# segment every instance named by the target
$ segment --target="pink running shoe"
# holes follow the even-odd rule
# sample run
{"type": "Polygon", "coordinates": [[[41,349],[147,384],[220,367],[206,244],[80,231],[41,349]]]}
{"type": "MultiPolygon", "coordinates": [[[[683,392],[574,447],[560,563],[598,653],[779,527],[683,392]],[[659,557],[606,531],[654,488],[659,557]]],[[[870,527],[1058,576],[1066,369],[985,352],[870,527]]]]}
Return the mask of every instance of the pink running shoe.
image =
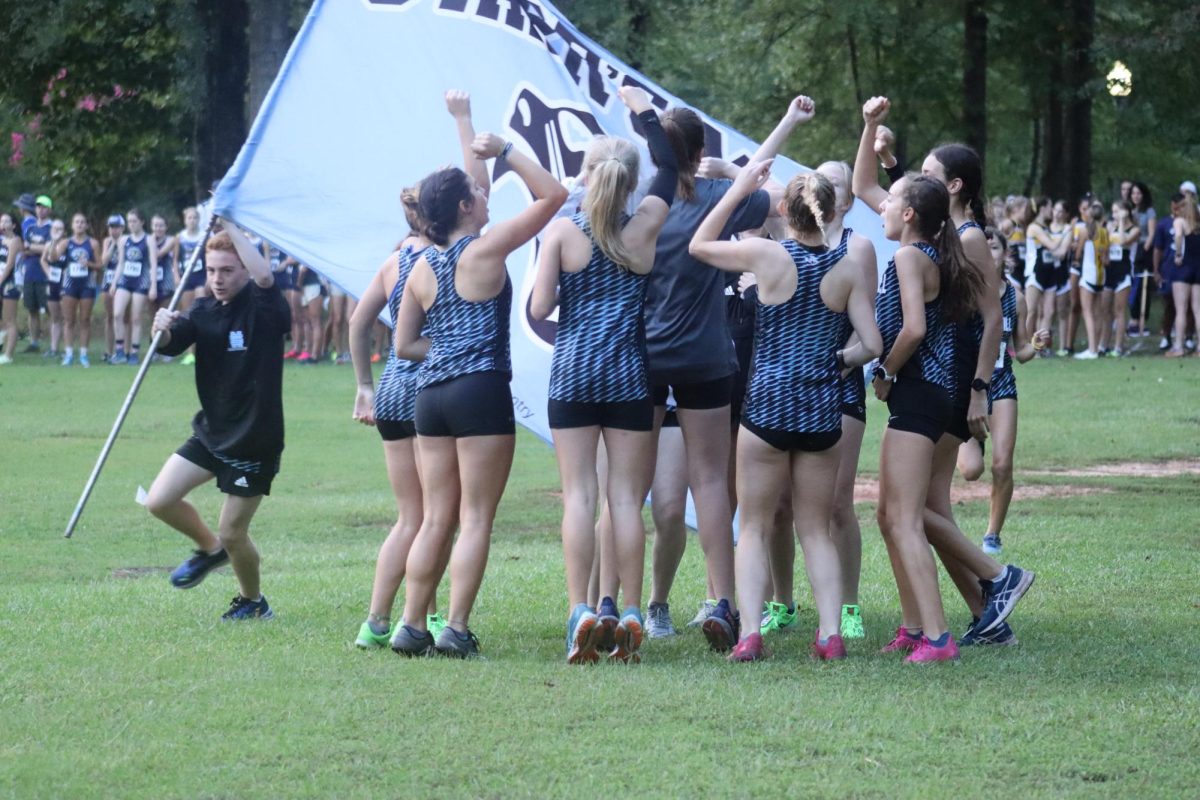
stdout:
{"type": "Polygon", "coordinates": [[[881,649],[880,653],[905,652],[911,652],[917,650],[923,638],[921,635],[913,636],[902,626],[898,627],[894,638],[890,643],[881,649]]]}
{"type": "Polygon", "coordinates": [[[845,659],[847,655],[841,635],[834,635],[829,637],[823,646],[820,642],[819,629],[815,636],[812,646],[812,657],[818,660],[828,661],[845,659]]]}
{"type": "Polygon", "coordinates": [[[921,645],[904,660],[908,663],[929,663],[947,661],[954,661],[959,659],[959,652],[956,644],[952,636],[947,637],[947,643],[940,647],[935,647],[927,637],[921,636],[921,645]]]}
{"type": "Polygon", "coordinates": [[[750,662],[764,659],[769,656],[769,652],[764,648],[762,634],[755,632],[740,641],[733,649],[727,657],[728,660],[736,662],[750,662]]]}
{"type": "Polygon", "coordinates": [[[285,353],[283,357],[285,360],[296,359],[299,355],[299,351],[293,348],[285,353]]]}

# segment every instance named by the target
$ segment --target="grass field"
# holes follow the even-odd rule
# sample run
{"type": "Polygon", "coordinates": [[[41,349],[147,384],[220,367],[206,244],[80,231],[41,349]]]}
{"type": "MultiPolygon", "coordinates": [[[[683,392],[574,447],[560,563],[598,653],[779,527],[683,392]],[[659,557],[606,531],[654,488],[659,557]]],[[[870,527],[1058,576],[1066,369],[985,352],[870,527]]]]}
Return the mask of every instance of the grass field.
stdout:
{"type": "MultiPolygon", "coordinates": [[[[864,529],[863,603],[868,635],[842,664],[814,664],[806,656],[815,616],[799,569],[804,632],[778,639],[772,661],[736,666],[708,653],[698,632],[646,645],[640,667],[569,668],[562,662],[565,607],[553,452],[527,433],[519,436],[516,462],[497,521],[492,558],[473,620],[486,661],[403,660],[389,651],[362,653],[351,644],[368,599],[375,554],[394,513],[376,434],[349,421],[354,379],[347,367],[288,368],[285,383],[288,435],[282,473],[254,524],[275,621],[231,626],[217,621],[236,588],[228,569],[188,593],[170,589],[164,573],[187,554],[186,542],[133,503],[137,485],[148,486],[165,457],[185,438],[196,403],[191,370],[173,364],[154,367],[73,541],[61,539],[64,525],[133,374],[131,368],[64,369],[28,357],[0,370],[0,555],[0,797],[521,797],[530,796],[749,797],[1200,797],[1200,521],[1196,509],[1198,477],[1070,477],[1053,470],[1097,463],[1200,458],[1200,361],[1136,358],[1088,363],[1039,362],[1018,369],[1023,411],[1017,482],[1095,490],[1018,502],[1005,529],[1006,556],[1038,572],[1038,583],[1013,617],[1020,648],[966,653],[959,664],[915,668],[875,653],[899,620],[894,586],[869,503],[858,506],[864,529]]],[[[672,598],[676,621],[685,621],[703,597],[702,563],[693,539],[672,598]]],[[[874,474],[883,414],[873,401],[863,474],[874,474]]],[[[975,538],[984,531],[986,504],[958,505],[959,524],[975,538]]],[[[968,617],[944,578],[949,616],[960,633],[968,617]]],[[[221,497],[206,486],[197,502],[212,517],[221,497]]]]}

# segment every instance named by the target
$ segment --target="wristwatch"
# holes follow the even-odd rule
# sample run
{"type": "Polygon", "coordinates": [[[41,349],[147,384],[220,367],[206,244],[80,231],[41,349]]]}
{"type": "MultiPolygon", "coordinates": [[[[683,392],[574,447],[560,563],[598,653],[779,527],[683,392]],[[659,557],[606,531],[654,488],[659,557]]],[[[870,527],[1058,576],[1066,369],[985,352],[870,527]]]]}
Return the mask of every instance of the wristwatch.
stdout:
{"type": "Polygon", "coordinates": [[[881,364],[876,366],[872,372],[873,378],[879,379],[888,382],[894,382],[895,376],[888,373],[883,365],[881,364]]]}
{"type": "Polygon", "coordinates": [[[986,382],[979,378],[975,378],[971,384],[971,388],[973,391],[988,392],[990,391],[990,383],[986,382]]]}

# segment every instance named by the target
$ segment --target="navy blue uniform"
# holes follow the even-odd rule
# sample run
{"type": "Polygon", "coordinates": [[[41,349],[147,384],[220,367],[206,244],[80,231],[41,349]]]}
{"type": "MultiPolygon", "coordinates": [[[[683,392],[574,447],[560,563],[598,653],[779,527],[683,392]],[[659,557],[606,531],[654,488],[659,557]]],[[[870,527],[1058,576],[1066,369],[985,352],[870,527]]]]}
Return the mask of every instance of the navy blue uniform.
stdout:
{"type": "Polygon", "coordinates": [[[39,254],[30,252],[29,246],[33,244],[47,244],[50,240],[51,221],[47,220],[40,224],[33,218],[28,218],[22,222],[22,234],[25,245],[23,283],[27,285],[46,281],[46,276],[42,268],[39,254]]]}
{"type": "Polygon", "coordinates": [[[101,292],[107,292],[117,279],[117,272],[119,252],[119,240],[114,244],[110,252],[108,261],[104,266],[103,279],[102,277],[101,292]]]}
{"type": "MultiPolygon", "coordinates": [[[[167,295],[173,292],[175,287],[175,281],[174,258],[172,252],[158,257],[156,270],[157,288],[157,296],[161,299],[165,299],[167,295]]],[[[155,238],[152,243],[157,253],[161,249],[167,238],[165,236],[161,239],[155,238]]]]}
{"type": "Polygon", "coordinates": [[[124,257],[123,263],[120,265],[116,288],[139,294],[148,294],[151,282],[150,265],[150,239],[147,235],[143,234],[142,238],[135,242],[131,236],[125,236],[124,257]]]}
{"type": "Polygon", "coordinates": [[[288,258],[287,254],[272,246],[269,250],[269,262],[277,285],[284,291],[292,291],[295,287],[295,274],[291,265],[283,266],[283,262],[288,258]]]}
{"type": "MultiPolygon", "coordinates": [[[[951,395],[954,379],[954,352],[955,326],[945,320],[942,313],[940,293],[924,307],[926,333],[916,351],[900,368],[888,398],[890,428],[924,435],[936,442],[945,431],[951,412],[951,395]]],[[[903,325],[903,312],[894,257],[888,264],[880,293],[877,297],[876,318],[883,342],[884,358],[890,352],[903,325]]],[[[939,260],[939,253],[931,244],[918,242],[913,245],[936,264],[939,260]]]]}
{"type": "MultiPolygon", "coordinates": [[[[197,234],[193,239],[184,231],[178,234],[180,269],[186,269],[191,259],[192,255],[200,245],[203,240],[203,234],[197,234]]],[[[203,252],[199,253],[191,271],[184,278],[184,291],[194,291],[204,286],[206,281],[206,277],[203,252]]]]}
{"type": "Polygon", "coordinates": [[[90,267],[95,258],[95,253],[90,239],[85,239],[82,243],[73,240],[68,241],[65,253],[66,259],[66,266],[61,294],[77,299],[94,299],[96,295],[96,286],[95,277],[90,267]]]}
{"type": "MultiPolygon", "coordinates": [[[[414,423],[416,392],[416,375],[420,364],[397,357],[393,348],[389,348],[389,356],[379,382],[374,401],[374,412],[377,428],[385,441],[398,440],[416,435],[414,423]]],[[[387,301],[393,329],[397,324],[399,309],[405,285],[413,267],[423,253],[408,245],[398,253],[398,267],[397,280],[387,301]]]]}
{"type": "Polygon", "coordinates": [[[790,239],[780,242],[792,259],[798,282],[793,296],[783,303],[767,305],[759,300],[756,310],[753,368],[741,424],[776,449],[818,451],[834,446],[841,434],[841,377],[835,354],[846,338],[847,313],[830,311],[820,296],[821,279],[846,256],[848,237],[844,235],[837,248],[809,247],[790,239]]]}
{"type": "Polygon", "coordinates": [[[471,303],[458,295],[455,285],[457,265],[463,251],[475,237],[464,236],[443,253],[434,248],[426,251],[425,256],[437,280],[437,296],[427,312],[426,331],[431,342],[428,352],[417,373],[416,430],[422,436],[512,435],[515,431],[511,396],[510,321],[512,286],[506,272],[503,287],[494,298],[471,303]]]}
{"type": "Polygon", "coordinates": [[[65,251],[62,256],[55,258],[52,253],[47,259],[47,264],[45,275],[48,291],[47,297],[49,302],[60,302],[62,294],[62,288],[67,266],[68,257],[65,251]]]}
{"type": "Polygon", "coordinates": [[[562,271],[559,278],[559,316],[548,391],[550,428],[580,427],[594,425],[644,431],[652,430],[653,406],[649,392],[643,310],[649,276],[621,268],[605,255],[593,238],[586,214],[573,215],[572,222],[593,241],[589,263],[577,272],[562,271]]]}
{"type": "MultiPolygon", "coordinates": [[[[17,281],[22,267],[19,256],[14,262],[12,272],[0,287],[0,299],[9,300],[19,300],[21,296],[21,288],[17,281]]],[[[10,251],[7,239],[0,237],[0,274],[5,269],[10,251]]]]}
{"type": "Polygon", "coordinates": [[[989,414],[993,402],[1003,399],[1017,399],[1017,389],[1009,347],[1013,340],[1013,335],[1017,328],[1018,314],[1016,290],[1012,281],[1007,281],[1001,300],[1003,328],[1000,351],[990,383],[989,398],[989,414]]]}

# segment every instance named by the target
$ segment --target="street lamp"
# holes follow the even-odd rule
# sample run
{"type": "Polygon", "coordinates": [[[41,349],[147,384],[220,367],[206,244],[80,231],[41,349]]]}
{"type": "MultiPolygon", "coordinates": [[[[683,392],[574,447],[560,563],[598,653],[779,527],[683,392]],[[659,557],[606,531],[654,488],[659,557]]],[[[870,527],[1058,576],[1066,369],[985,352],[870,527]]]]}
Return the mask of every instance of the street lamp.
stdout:
{"type": "Polygon", "coordinates": [[[1128,98],[1132,91],[1132,74],[1128,67],[1118,59],[1113,65],[1106,77],[1108,93],[1115,98],[1128,98]]]}

